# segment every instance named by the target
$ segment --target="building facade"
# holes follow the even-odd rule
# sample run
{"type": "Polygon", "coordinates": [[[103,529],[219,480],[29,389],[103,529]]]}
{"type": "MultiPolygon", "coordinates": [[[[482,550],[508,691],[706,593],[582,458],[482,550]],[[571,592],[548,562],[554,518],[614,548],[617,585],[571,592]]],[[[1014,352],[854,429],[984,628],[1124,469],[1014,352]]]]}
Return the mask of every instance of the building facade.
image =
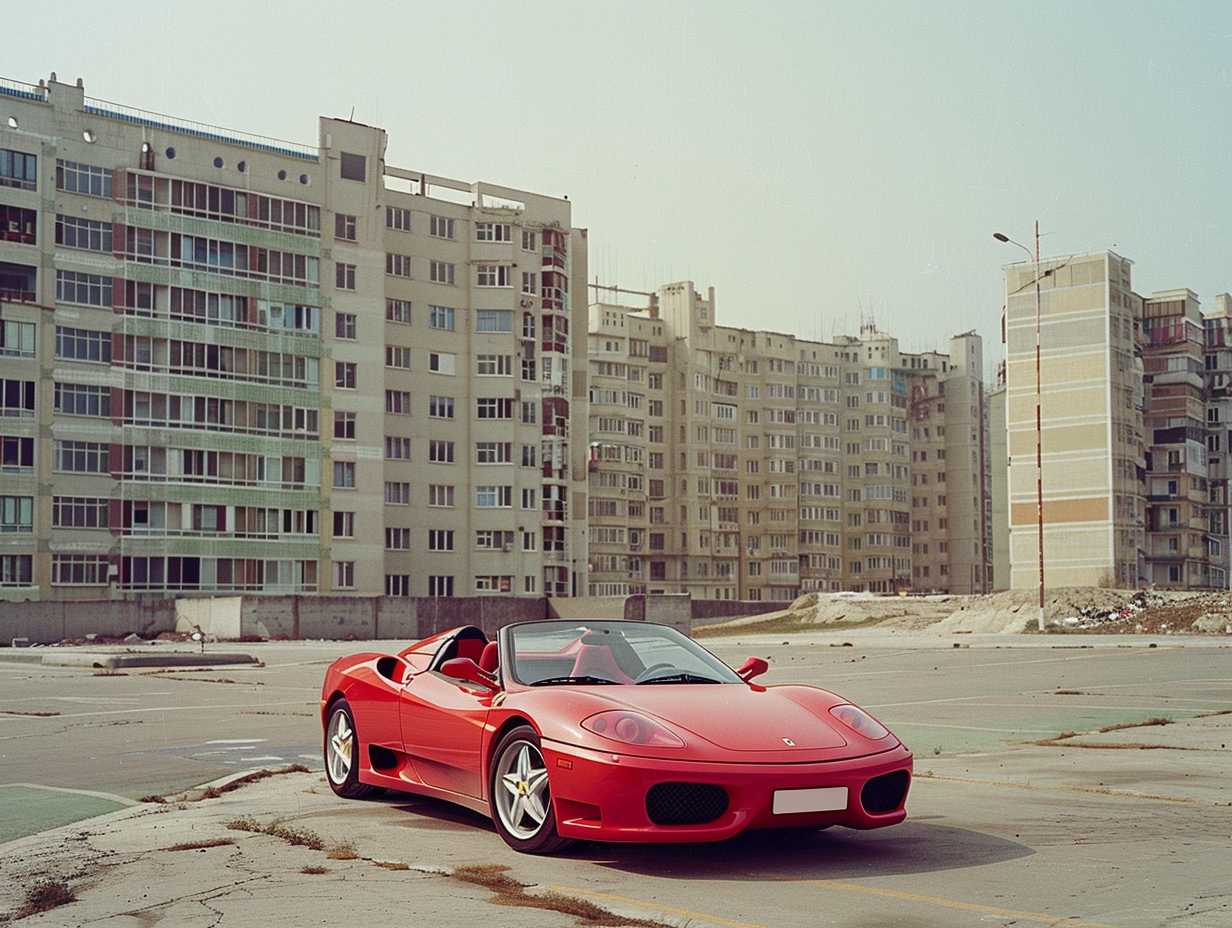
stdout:
{"type": "Polygon", "coordinates": [[[301,146],[147,113],[93,99],[53,77],[36,85],[0,80],[0,451],[0,595],[12,599],[90,599],[139,594],[334,592],[402,596],[573,595],[586,558],[585,445],[585,364],[575,364],[571,298],[586,278],[586,232],[571,227],[569,201],[482,183],[469,183],[388,166],[384,131],[344,120],[321,119],[317,145],[301,146]]]}
{"type": "Polygon", "coordinates": [[[699,598],[789,601],[805,591],[984,591],[990,572],[981,342],[972,332],[951,340],[951,354],[901,354],[895,339],[867,324],[860,336],[815,343],[781,333],[719,326],[713,290],[701,296],[690,281],[663,286],[637,308],[599,300],[590,305],[589,594],[596,595],[685,591],[699,598]]]}

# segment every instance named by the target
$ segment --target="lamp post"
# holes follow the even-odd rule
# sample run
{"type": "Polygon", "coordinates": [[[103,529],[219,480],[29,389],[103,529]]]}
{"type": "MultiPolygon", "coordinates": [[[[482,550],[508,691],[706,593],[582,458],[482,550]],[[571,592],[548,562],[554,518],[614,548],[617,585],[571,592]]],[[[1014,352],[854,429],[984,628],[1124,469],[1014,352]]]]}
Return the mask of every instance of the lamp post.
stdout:
{"type": "Polygon", "coordinates": [[[1033,256],[1029,248],[1001,233],[993,233],[993,238],[1000,242],[1013,244],[1023,249],[1035,265],[1035,400],[1036,471],[1037,483],[1037,547],[1038,569],[1038,630],[1042,632],[1045,628],[1044,523],[1042,471],[1041,362],[1041,301],[1039,241],[1039,221],[1035,221],[1035,248],[1033,256]]]}

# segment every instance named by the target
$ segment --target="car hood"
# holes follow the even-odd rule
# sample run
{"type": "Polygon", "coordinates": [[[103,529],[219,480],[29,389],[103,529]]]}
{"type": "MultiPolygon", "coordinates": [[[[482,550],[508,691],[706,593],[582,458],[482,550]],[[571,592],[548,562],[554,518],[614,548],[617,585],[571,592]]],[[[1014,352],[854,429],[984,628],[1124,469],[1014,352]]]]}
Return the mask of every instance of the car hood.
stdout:
{"type": "Polygon", "coordinates": [[[632,754],[670,755],[660,749],[649,750],[603,738],[582,728],[579,723],[595,713],[611,709],[632,709],[648,715],[676,730],[688,743],[690,759],[699,759],[696,752],[751,762],[807,761],[829,757],[871,754],[898,746],[893,735],[873,742],[846,728],[829,714],[829,708],[844,702],[839,696],[815,687],[795,685],[765,687],[736,684],[670,684],[664,685],[572,687],[522,694],[534,697],[536,702],[560,702],[561,711],[535,712],[545,738],[632,754]]]}

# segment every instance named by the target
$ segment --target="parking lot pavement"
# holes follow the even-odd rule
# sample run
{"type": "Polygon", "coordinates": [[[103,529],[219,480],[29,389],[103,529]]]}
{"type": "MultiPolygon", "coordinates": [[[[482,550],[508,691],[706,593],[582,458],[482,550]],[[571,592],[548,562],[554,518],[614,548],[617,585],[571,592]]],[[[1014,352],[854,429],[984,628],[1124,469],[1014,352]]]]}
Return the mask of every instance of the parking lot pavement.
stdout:
{"type": "Polygon", "coordinates": [[[1232,742],[1232,651],[1224,640],[1074,642],[1037,636],[990,636],[990,641],[862,635],[856,632],[707,640],[706,645],[731,663],[754,653],[772,660],[766,682],[806,681],[825,685],[870,708],[916,751],[916,774],[905,824],[868,833],[833,829],[814,835],[750,834],[719,845],[579,845],[552,859],[517,855],[505,847],[485,818],[441,803],[393,793],[376,802],[346,802],[335,798],[321,779],[315,706],[324,667],[334,655],[373,647],[369,644],[299,643],[253,646],[261,666],[118,673],[0,663],[0,705],[24,715],[0,714],[1,790],[57,787],[114,799],[116,811],[0,844],[0,913],[15,912],[38,880],[62,879],[78,900],[41,916],[43,925],[115,925],[253,923],[263,917],[319,923],[412,921],[447,926],[497,918],[502,925],[572,925],[573,916],[523,907],[491,909],[492,891],[458,878],[459,867],[501,867],[529,893],[555,892],[665,924],[762,928],[901,924],[921,928],[976,924],[1221,928],[1232,922],[1232,876],[1225,863],[1232,844],[1232,798],[1226,776],[1232,742]],[[209,800],[124,805],[155,783],[229,782],[251,766],[272,768],[299,757],[312,770],[269,777],[209,800]],[[287,841],[297,830],[320,838],[321,851],[287,841]]]}

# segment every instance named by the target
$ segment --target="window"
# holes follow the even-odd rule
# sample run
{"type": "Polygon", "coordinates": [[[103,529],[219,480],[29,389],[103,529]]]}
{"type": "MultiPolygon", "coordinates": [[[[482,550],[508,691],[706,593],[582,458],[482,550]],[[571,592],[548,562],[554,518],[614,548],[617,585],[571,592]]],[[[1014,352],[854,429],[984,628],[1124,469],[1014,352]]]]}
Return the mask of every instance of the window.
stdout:
{"type": "Polygon", "coordinates": [[[109,363],[111,359],[111,332],[97,331],[58,326],[56,328],[55,355],[57,359],[104,363],[109,363]]]}
{"type": "Polygon", "coordinates": [[[452,397],[431,395],[429,405],[429,416],[433,418],[454,419],[454,398],[452,397]]]}
{"type": "Polygon", "coordinates": [[[335,337],[339,339],[348,340],[355,340],[357,337],[357,316],[352,313],[337,312],[335,315],[335,337]]]}
{"type": "Polygon", "coordinates": [[[511,267],[504,265],[476,265],[477,274],[476,281],[478,287],[511,287],[511,267]]]}
{"type": "Polygon", "coordinates": [[[511,591],[512,585],[512,577],[505,575],[484,575],[475,577],[475,588],[477,592],[498,592],[507,593],[511,591]]]}
{"type": "Polygon", "coordinates": [[[521,246],[522,250],[527,251],[534,252],[538,250],[537,243],[537,232],[526,230],[522,230],[521,235],[521,246]]]}
{"type": "Polygon", "coordinates": [[[453,596],[454,586],[454,578],[451,576],[442,576],[430,575],[428,578],[428,595],[432,597],[449,597],[453,596]]]}
{"type": "Polygon", "coordinates": [[[388,550],[410,550],[410,528],[387,527],[385,530],[385,548],[388,550]]]}
{"type": "Polygon", "coordinates": [[[512,332],[513,315],[512,311],[504,310],[477,310],[475,314],[477,332],[512,332]]]}
{"type": "Polygon", "coordinates": [[[357,216],[339,213],[335,215],[335,237],[340,240],[353,241],[357,241],[357,216]]]}
{"type": "Polygon", "coordinates": [[[337,290],[354,291],[357,289],[356,284],[356,266],[354,265],[339,262],[335,264],[336,276],[335,285],[337,290]]]}
{"type": "Polygon", "coordinates": [[[56,275],[56,298],[58,302],[72,303],[109,308],[113,308],[112,291],[113,277],[57,270],[56,275]]]}
{"type": "Polygon", "coordinates": [[[110,387],[100,386],[56,383],[54,390],[54,410],[63,415],[86,416],[106,418],[110,416],[110,387]]]}
{"type": "Polygon", "coordinates": [[[528,272],[524,271],[521,275],[521,292],[525,294],[534,294],[538,293],[538,274],[535,272],[528,272]]]}
{"type": "Polygon", "coordinates": [[[392,597],[410,597],[410,590],[409,575],[385,575],[385,595],[392,597]]]}
{"type": "Polygon", "coordinates": [[[109,454],[110,448],[109,444],[80,441],[62,441],[58,440],[53,442],[53,472],[64,472],[104,474],[109,473],[109,454]]]}
{"type": "Polygon", "coordinates": [[[347,152],[340,152],[340,176],[344,179],[362,182],[366,181],[366,156],[347,152]]]}
{"type": "Polygon", "coordinates": [[[428,535],[428,551],[454,551],[454,530],[430,529],[428,535]]]}
{"type": "Polygon", "coordinates": [[[512,359],[510,355],[498,355],[482,354],[477,356],[476,363],[476,375],[481,376],[512,376],[512,359]]]}
{"type": "Polygon", "coordinates": [[[508,242],[512,241],[511,232],[511,226],[507,224],[484,222],[475,223],[475,241],[508,242]]]}
{"type": "Polygon", "coordinates": [[[333,561],[332,566],[332,586],[336,589],[351,589],[355,587],[355,563],[350,561],[333,561]]]}
{"type": "Polygon", "coordinates": [[[521,507],[519,508],[530,510],[537,508],[537,500],[538,498],[536,489],[532,488],[523,488],[521,492],[521,507]]]}
{"type": "Polygon", "coordinates": [[[512,486],[476,486],[475,506],[479,508],[512,508],[512,486]]]}
{"type": "Polygon", "coordinates": [[[385,503],[392,505],[410,505],[410,484],[407,482],[385,482],[385,503]]]}
{"type": "Polygon", "coordinates": [[[411,415],[411,395],[409,391],[385,390],[385,411],[390,414],[411,415]]]}
{"type": "Polygon", "coordinates": [[[52,557],[52,586],[102,586],[107,584],[107,557],[103,555],[89,555],[57,554],[52,557]]]}
{"type": "Polygon", "coordinates": [[[535,424],[537,417],[537,404],[532,401],[524,401],[520,403],[520,421],[524,424],[535,424]]]}
{"type": "Polygon", "coordinates": [[[349,362],[335,361],[335,387],[342,389],[356,389],[357,375],[357,364],[354,362],[349,362]]]}
{"type": "Polygon", "coordinates": [[[0,496],[0,534],[33,533],[33,497],[27,496],[0,496]]]}
{"type": "Polygon", "coordinates": [[[35,408],[36,392],[36,381],[31,381],[3,378],[0,382],[0,417],[33,417],[35,408]]]}
{"type": "Polygon", "coordinates": [[[451,353],[435,352],[429,352],[429,370],[434,373],[449,375],[454,375],[456,370],[456,355],[451,353]]]}
{"type": "Polygon", "coordinates": [[[429,261],[429,279],[434,282],[452,285],[455,283],[455,264],[436,261],[429,261]]]}
{"type": "Polygon", "coordinates": [[[356,413],[350,412],[334,411],[334,427],[333,434],[335,439],[355,440],[356,436],[356,413]]]}
{"type": "Polygon", "coordinates": [[[429,230],[431,236],[448,239],[455,239],[455,221],[441,216],[433,215],[430,218],[429,230]]]}
{"type": "Polygon", "coordinates": [[[56,189],[105,198],[112,198],[112,172],[104,168],[57,159],[56,166],[56,189]]]}
{"type": "Polygon", "coordinates": [[[411,324],[411,302],[403,300],[387,299],[386,304],[386,320],[390,322],[405,324],[411,324]]]}
{"type": "Polygon", "coordinates": [[[429,444],[429,461],[437,463],[454,463],[454,441],[431,440],[429,444]]]}
{"type": "Polygon", "coordinates": [[[476,464],[507,464],[512,463],[512,446],[510,442],[476,442],[476,464]]]}
{"type": "Polygon", "coordinates": [[[411,439],[408,437],[390,436],[385,436],[385,455],[386,459],[395,460],[410,460],[411,456],[411,439]]]}
{"type": "Polygon", "coordinates": [[[73,528],[104,529],[109,527],[109,502],[108,498],[92,497],[53,497],[52,524],[54,528],[73,528]]]}
{"type": "Polygon", "coordinates": [[[14,187],[20,189],[35,190],[37,185],[37,159],[35,155],[0,148],[0,186],[14,187]]]}
{"type": "Polygon", "coordinates": [[[477,398],[477,419],[512,419],[513,400],[509,398],[477,398]]]}
{"type": "Polygon", "coordinates": [[[454,505],[455,493],[455,487],[448,485],[429,485],[429,497],[428,506],[438,508],[452,508],[454,505]]]}
{"type": "Polygon", "coordinates": [[[537,450],[535,445],[521,445],[521,465],[525,467],[533,467],[537,466],[536,462],[537,458],[537,450]]]}
{"type": "Polygon", "coordinates": [[[401,231],[411,231],[411,211],[408,209],[386,206],[386,227],[390,229],[401,231]]]}
{"type": "MultiPolygon", "coordinates": [[[[35,357],[35,341],[36,327],[35,323],[0,319],[0,357],[12,357],[32,359],[35,357]]],[[[100,337],[107,335],[108,357],[109,361],[110,333],[95,333],[100,337]]],[[[57,336],[61,330],[57,326],[57,336]]]]}
{"type": "Polygon", "coordinates": [[[411,349],[408,347],[394,346],[386,345],[386,367],[409,370],[411,366],[411,349]]]}
{"type": "Polygon", "coordinates": [[[431,328],[453,331],[455,327],[454,322],[455,316],[455,312],[454,308],[433,305],[429,305],[429,324],[431,328]]]}
{"type": "Polygon", "coordinates": [[[113,252],[112,223],[57,214],[56,218],[55,231],[56,244],[69,248],[101,252],[109,254],[113,252]]]}
{"type": "Polygon", "coordinates": [[[355,512],[337,511],[333,513],[333,537],[338,538],[350,538],[354,537],[355,522],[355,512]]]}
{"type": "Polygon", "coordinates": [[[356,467],[355,462],[347,462],[335,461],[333,467],[333,487],[343,489],[353,489],[356,485],[356,467]]]}
{"type": "Polygon", "coordinates": [[[0,473],[23,473],[32,472],[34,455],[34,437],[0,436],[0,473]]]}
{"type": "Polygon", "coordinates": [[[406,278],[411,278],[411,257],[407,255],[403,255],[388,253],[386,255],[386,274],[406,278]]]}

